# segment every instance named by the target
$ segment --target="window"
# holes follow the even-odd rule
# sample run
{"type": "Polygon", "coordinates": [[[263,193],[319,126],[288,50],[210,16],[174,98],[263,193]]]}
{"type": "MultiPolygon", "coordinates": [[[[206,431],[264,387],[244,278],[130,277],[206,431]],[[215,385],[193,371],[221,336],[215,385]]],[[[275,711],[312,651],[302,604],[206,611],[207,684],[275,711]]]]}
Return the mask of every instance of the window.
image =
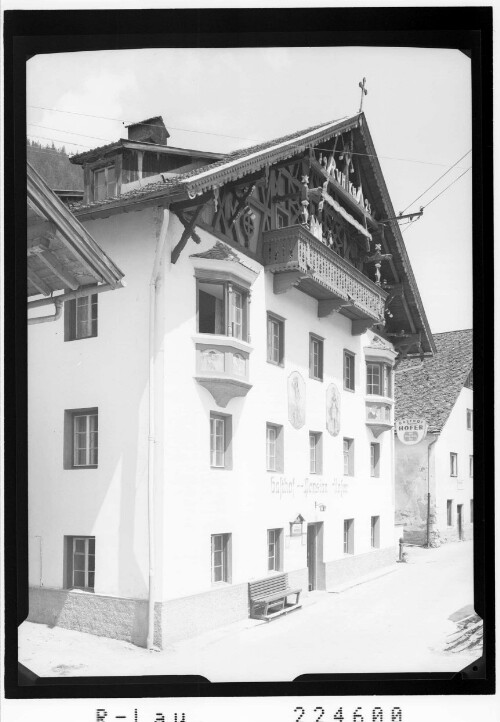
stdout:
{"type": "Polygon", "coordinates": [[[453,523],[453,500],[447,500],[447,525],[452,527],[453,523]]]}
{"type": "Polygon", "coordinates": [[[266,467],[268,471],[281,472],[284,470],[283,437],[283,428],[284,427],[268,423],[266,426],[266,467]]]}
{"type": "Polygon", "coordinates": [[[371,516],[371,548],[380,548],[380,516],[371,516]]]}
{"type": "Polygon", "coordinates": [[[231,534],[216,534],[211,536],[211,575],[212,583],[224,582],[231,583],[231,534]]]}
{"type": "Polygon", "coordinates": [[[232,431],[232,421],[231,416],[213,413],[210,413],[210,464],[212,468],[217,468],[228,469],[232,467],[231,441],[232,431]]]}
{"type": "Polygon", "coordinates": [[[318,432],[309,432],[309,441],[310,459],[309,470],[311,474],[322,474],[322,433],[318,432]]]}
{"type": "Polygon", "coordinates": [[[392,397],[391,367],[389,364],[376,362],[367,362],[366,366],[367,378],[367,382],[366,393],[369,395],[376,395],[388,397],[392,397]]]}
{"type": "Polygon", "coordinates": [[[111,164],[110,166],[103,168],[94,171],[93,177],[94,183],[94,201],[101,201],[113,197],[117,195],[117,188],[115,166],[111,164]]]}
{"type": "Polygon", "coordinates": [[[287,227],[289,224],[289,216],[288,214],[285,210],[281,209],[277,209],[277,213],[276,217],[277,227],[278,229],[281,228],[287,227]]]}
{"type": "Polygon", "coordinates": [[[344,473],[345,476],[354,476],[354,439],[344,438],[343,441],[343,451],[344,473]]]}
{"type": "Polygon", "coordinates": [[[472,368],[468,375],[466,380],[464,386],[468,388],[473,389],[473,371],[472,368]]]}
{"type": "Polygon", "coordinates": [[[473,517],[473,499],[471,499],[470,502],[470,523],[472,524],[474,520],[473,517]]]}
{"type": "Polygon", "coordinates": [[[354,354],[348,351],[344,351],[344,389],[352,391],[356,390],[355,389],[355,378],[354,361],[355,359],[354,354]]]}
{"type": "Polygon", "coordinates": [[[457,476],[457,453],[450,452],[450,476],[455,477],[457,476]]]}
{"type": "Polygon", "coordinates": [[[323,340],[316,336],[310,333],[309,354],[309,359],[310,377],[319,380],[323,381],[323,340]]]}
{"type": "Polygon", "coordinates": [[[473,455],[470,455],[469,458],[469,474],[470,478],[473,478],[473,455]]]}
{"type": "Polygon", "coordinates": [[[468,431],[473,429],[473,410],[469,409],[467,409],[466,416],[466,421],[468,431]]]}
{"type": "Polygon", "coordinates": [[[98,462],[98,408],[86,409],[66,410],[64,417],[64,468],[68,469],[85,468],[97,468],[98,462]]]}
{"type": "Polygon", "coordinates": [[[67,536],[65,540],[66,574],[66,587],[80,589],[94,592],[95,576],[95,537],[67,536]]]}
{"type": "Polygon", "coordinates": [[[93,337],[97,337],[98,321],[98,294],[93,294],[88,296],[84,296],[65,302],[65,341],[69,341],[93,337]]]}
{"type": "Polygon", "coordinates": [[[267,532],[268,556],[268,571],[281,571],[282,567],[281,561],[282,557],[281,543],[282,539],[282,529],[269,529],[267,532]]]}
{"type": "Polygon", "coordinates": [[[248,292],[241,289],[229,282],[215,282],[198,280],[198,331],[202,333],[224,335],[230,336],[248,342],[248,292]]]}
{"type": "Polygon", "coordinates": [[[268,314],[267,321],[267,360],[271,363],[282,366],[284,365],[284,320],[269,314],[268,314]]]}
{"type": "Polygon", "coordinates": [[[345,519],[344,522],[344,554],[354,554],[354,519],[345,519]]]}
{"type": "Polygon", "coordinates": [[[380,449],[380,443],[370,443],[370,473],[371,477],[379,477],[379,471],[380,449]]]}

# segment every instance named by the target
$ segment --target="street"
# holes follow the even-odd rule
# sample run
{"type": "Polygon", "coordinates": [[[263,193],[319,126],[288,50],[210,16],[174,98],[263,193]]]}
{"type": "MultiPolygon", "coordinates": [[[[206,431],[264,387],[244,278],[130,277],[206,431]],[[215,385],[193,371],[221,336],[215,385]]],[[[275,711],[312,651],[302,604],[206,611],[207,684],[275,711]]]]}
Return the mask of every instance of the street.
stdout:
{"type": "Polygon", "coordinates": [[[269,623],[247,619],[176,644],[160,652],[143,650],[128,643],[59,628],[25,622],[19,629],[19,661],[40,676],[77,676],[198,674],[214,682],[247,681],[289,681],[302,674],[329,673],[459,671],[480,656],[472,651],[453,653],[445,650],[447,637],[458,628],[449,616],[473,602],[472,542],[446,544],[438,549],[408,548],[408,563],[395,564],[394,571],[340,593],[313,592],[305,599],[303,608],[269,623]]]}

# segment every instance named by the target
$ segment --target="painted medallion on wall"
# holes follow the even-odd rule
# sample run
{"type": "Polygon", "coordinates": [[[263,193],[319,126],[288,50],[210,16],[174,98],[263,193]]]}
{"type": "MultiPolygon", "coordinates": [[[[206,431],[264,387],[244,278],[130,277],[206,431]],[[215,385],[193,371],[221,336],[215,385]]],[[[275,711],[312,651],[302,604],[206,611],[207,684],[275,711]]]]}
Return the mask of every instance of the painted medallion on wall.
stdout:
{"type": "Polygon", "coordinates": [[[296,371],[290,374],[288,378],[288,417],[290,422],[294,428],[299,429],[304,425],[305,421],[306,393],[305,383],[300,373],[296,371]]]}
{"type": "Polygon", "coordinates": [[[326,426],[329,433],[334,437],[338,435],[340,431],[340,394],[335,384],[331,383],[326,390],[326,426]]]}

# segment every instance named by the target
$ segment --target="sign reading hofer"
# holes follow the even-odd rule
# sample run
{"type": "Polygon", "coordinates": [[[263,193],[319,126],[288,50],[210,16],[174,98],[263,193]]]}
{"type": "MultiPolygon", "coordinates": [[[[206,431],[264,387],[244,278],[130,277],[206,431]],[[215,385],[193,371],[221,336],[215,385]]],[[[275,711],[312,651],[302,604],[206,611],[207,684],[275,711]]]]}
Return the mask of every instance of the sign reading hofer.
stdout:
{"type": "Polygon", "coordinates": [[[419,443],[425,436],[427,432],[427,423],[425,419],[411,418],[404,418],[396,421],[396,430],[398,438],[403,444],[411,445],[419,443]]]}

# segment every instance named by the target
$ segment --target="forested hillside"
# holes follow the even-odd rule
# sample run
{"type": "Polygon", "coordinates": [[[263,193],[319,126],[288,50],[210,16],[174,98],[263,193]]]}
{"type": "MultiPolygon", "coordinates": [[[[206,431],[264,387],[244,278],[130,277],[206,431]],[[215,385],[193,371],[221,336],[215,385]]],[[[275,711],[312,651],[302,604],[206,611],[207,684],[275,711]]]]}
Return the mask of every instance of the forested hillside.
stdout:
{"type": "Polygon", "coordinates": [[[27,161],[37,170],[47,183],[52,190],[83,190],[84,185],[83,178],[83,171],[81,167],[70,163],[64,147],[62,149],[56,148],[53,144],[44,146],[38,142],[27,139],[27,161]]]}

